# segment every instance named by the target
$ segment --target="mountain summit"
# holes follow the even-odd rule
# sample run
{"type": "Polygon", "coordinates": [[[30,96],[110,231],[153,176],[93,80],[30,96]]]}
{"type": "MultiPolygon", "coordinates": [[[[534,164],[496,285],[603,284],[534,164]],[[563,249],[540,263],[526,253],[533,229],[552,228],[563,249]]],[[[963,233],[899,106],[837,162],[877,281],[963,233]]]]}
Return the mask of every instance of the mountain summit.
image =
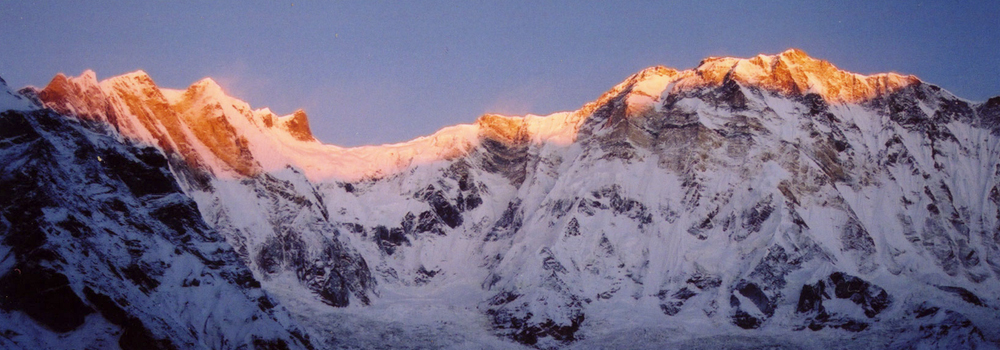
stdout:
{"type": "MultiPolygon", "coordinates": [[[[312,179],[333,178],[348,180],[382,175],[403,170],[396,165],[434,161],[462,152],[479,143],[479,133],[465,125],[445,129],[429,138],[437,140],[429,145],[420,139],[393,146],[394,151],[384,152],[378,147],[343,148],[302,145],[295,141],[315,142],[305,112],[300,110],[288,116],[278,117],[268,109],[252,110],[246,103],[227,96],[213,80],[206,78],[183,90],[160,89],[144,71],[138,71],[97,83],[95,72],[87,71],[75,79],[59,74],[43,89],[37,92],[44,104],[58,111],[91,120],[106,121],[117,128],[123,136],[163,146],[169,151],[183,154],[188,163],[212,169],[215,173],[233,171],[241,175],[252,175],[255,171],[251,160],[238,154],[253,154],[256,148],[273,155],[278,148],[282,159],[256,159],[265,169],[293,165],[307,171],[312,179]],[[179,125],[198,126],[190,129],[199,143],[204,144],[212,155],[198,155],[187,149],[193,146],[184,131],[172,128],[179,125]],[[324,153],[331,162],[313,162],[314,157],[300,154],[324,153]],[[279,145],[263,146],[291,135],[294,141],[279,145]],[[240,144],[240,137],[258,139],[251,145],[240,144]],[[119,117],[122,113],[136,115],[136,120],[119,117]],[[218,119],[210,116],[213,105],[217,109],[218,119]],[[181,116],[188,116],[184,122],[172,121],[181,116]],[[371,164],[372,158],[380,158],[377,165],[371,164]],[[418,156],[429,151],[432,155],[418,156]]],[[[607,99],[626,90],[636,96],[629,102],[632,109],[641,109],[645,99],[652,103],[668,96],[733,84],[791,97],[815,94],[830,103],[861,103],[922,82],[915,77],[890,73],[867,76],[841,71],[828,62],[815,59],[796,49],[791,49],[777,55],[759,55],[751,59],[725,58],[706,58],[694,69],[680,71],[663,67],[653,67],[635,74],[596,101],[569,115],[558,114],[548,118],[516,118],[535,125],[526,130],[540,133],[537,142],[555,138],[568,142],[573,139],[582,120],[596,106],[608,103],[607,99]]],[[[489,135],[494,132],[480,127],[491,117],[485,116],[474,127],[489,135]]]]}
{"type": "Polygon", "coordinates": [[[253,110],[206,79],[184,90],[163,89],[139,72],[98,82],[92,71],[74,79],[59,75],[44,90],[21,90],[25,97],[52,111],[130,144],[151,145],[164,155],[170,171],[209,227],[222,236],[266,292],[275,294],[318,347],[496,347],[503,348],[616,347],[626,341],[659,349],[711,343],[723,347],[747,342],[773,347],[995,347],[1000,341],[1000,109],[1000,97],[975,104],[911,76],[890,73],[865,76],[844,71],[795,49],[776,54],[745,58],[708,58],[689,71],[654,66],[635,74],[578,110],[545,116],[482,115],[472,124],[447,127],[432,135],[397,144],[346,148],[318,143],[311,135],[304,111],[280,117],[266,109],[253,110]]]}
{"type": "Polygon", "coordinates": [[[920,80],[913,76],[904,76],[893,73],[886,73],[866,76],[843,71],[828,62],[815,59],[796,49],[791,49],[776,55],[759,55],[750,59],[722,58],[709,58],[704,60],[694,70],[698,78],[690,78],[679,84],[681,89],[702,84],[720,86],[731,80],[745,86],[757,87],[789,96],[815,93],[831,103],[859,103],[894,92],[911,85],[919,84],[920,80]]]}

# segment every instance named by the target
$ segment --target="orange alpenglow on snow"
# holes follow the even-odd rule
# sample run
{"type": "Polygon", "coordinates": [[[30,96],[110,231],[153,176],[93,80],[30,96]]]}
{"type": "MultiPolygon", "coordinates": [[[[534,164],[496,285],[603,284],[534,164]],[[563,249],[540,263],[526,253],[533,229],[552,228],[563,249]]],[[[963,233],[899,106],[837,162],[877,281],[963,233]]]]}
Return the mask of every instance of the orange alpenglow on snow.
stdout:
{"type": "Polygon", "coordinates": [[[826,61],[814,59],[799,49],[789,49],[777,55],[761,55],[748,59],[728,58],[706,58],[692,71],[684,71],[671,92],[680,91],[691,87],[710,86],[720,86],[730,79],[746,86],[752,86],[787,95],[801,95],[809,93],[816,93],[831,103],[858,103],[885,94],[890,93],[920,81],[913,75],[905,76],[894,73],[886,73],[867,76],[843,71],[826,61]]]}
{"type": "Polygon", "coordinates": [[[578,110],[543,116],[512,117],[489,114],[481,116],[475,123],[446,127],[432,135],[397,144],[345,148],[320,143],[313,136],[306,113],[300,109],[287,116],[278,116],[266,108],[254,110],[245,102],[229,96],[208,77],[183,90],[158,88],[145,72],[139,71],[97,82],[95,73],[89,70],[74,79],[59,73],[37,96],[46,106],[64,114],[107,123],[124,137],[158,146],[174,159],[180,159],[194,172],[206,172],[219,177],[246,177],[291,166],[301,170],[312,180],[334,179],[348,181],[386,176],[417,165],[465,155],[484,142],[487,147],[512,147],[535,143],[549,143],[564,146],[576,141],[582,124],[599,108],[608,107],[616,109],[607,123],[612,124],[625,118],[653,111],[668,96],[705,88],[715,88],[734,83],[786,96],[817,94],[829,103],[860,103],[921,82],[917,77],[888,73],[867,76],[843,71],[828,62],[815,59],[794,48],[775,55],[761,55],[751,58],[706,58],[695,68],[681,71],[660,66],[643,69],[578,110]]]}

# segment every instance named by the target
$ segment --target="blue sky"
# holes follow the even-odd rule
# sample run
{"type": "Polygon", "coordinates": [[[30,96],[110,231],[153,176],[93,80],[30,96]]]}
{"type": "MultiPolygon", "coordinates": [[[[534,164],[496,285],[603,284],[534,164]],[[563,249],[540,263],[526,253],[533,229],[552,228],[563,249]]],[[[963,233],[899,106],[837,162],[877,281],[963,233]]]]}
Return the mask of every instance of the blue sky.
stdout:
{"type": "Polygon", "coordinates": [[[43,86],[58,72],[76,76],[86,69],[96,70],[99,80],[143,68],[161,87],[182,88],[204,77],[213,77],[231,94],[256,107],[268,107],[280,114],[306,109],[316,136],[324,142],[347,146],[405,141],[457,123],[472,123],[481,113],[540,114],[576,109],[636,71],[655,64],[686,70],[708,56],[751,56],[796,47],[847,70],[865,74],[892,71],[914,75],[977,102],[1000,93],[1000,1],[775,1],[608,2],[566,1],[403,1],[397,2],[213,1],[201,2],[161,1],[119,2],[91,1],[0,1],[0,74],[12,87],[43,86]]]}

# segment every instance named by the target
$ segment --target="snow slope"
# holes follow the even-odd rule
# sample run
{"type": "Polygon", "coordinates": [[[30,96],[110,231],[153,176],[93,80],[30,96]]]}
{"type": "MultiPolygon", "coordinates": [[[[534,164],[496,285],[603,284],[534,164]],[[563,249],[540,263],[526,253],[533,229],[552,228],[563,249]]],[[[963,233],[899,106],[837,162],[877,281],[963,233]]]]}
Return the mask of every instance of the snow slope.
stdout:
{"type": "MultiPolygon", "coordinates": [[[[156,148],[124,144],[70,118],[14,101],[0,115],[0,222],[0,349],[272,349],[313,348],[307,336],[282,307],[260,288],[260,284],[223,238],[202,220],[195,203],[183,193],[167,168],[167,161],[156,148]]],[[[17,96],[1,85],[0,96],[17,96]]]]}
{"type": "Polygon", "coordinates": [[[350,148],[319,144],[310,136],[304,112],[281,117],[231,98],[207,78],[182,91],[158,88],[142,71],[98,82],[90,72],[78,78],[56,77],[46,88],[32,93],[49,108],[74,118],[104,123],[118,139],[157,145],[168,157],[172,170],[209,225],[220,231],[267,289],[276,292],[325,347],[368,347],[390,334],[404,333],[416,346],[465,347],[484,333],[540,348],[618,346],[632,336],[649,341],[651,347],[688,345],[701,342],[726,346],[748,341],[784,346],[997,347],[1000,326],[1000,208],[1000,97],[981,103],[969,102],[916,78],[889,73],[866,76],[846,72],[797,50],[745,59],[711,57],[689,71],[654,66],[632,76],[580,110],[541,117],[482,116],[473,124],[446,128],[430,136],[399,144],[350,148]],[[463,320],[461,326],[433,327],[429,323],[463,320]],[[408,321],[407,306],[420,316],[408,321]],[[372,322],[348,322],[358,315],[372,322]],[[385,311],[402,319],[379,317],[385,311]]]}

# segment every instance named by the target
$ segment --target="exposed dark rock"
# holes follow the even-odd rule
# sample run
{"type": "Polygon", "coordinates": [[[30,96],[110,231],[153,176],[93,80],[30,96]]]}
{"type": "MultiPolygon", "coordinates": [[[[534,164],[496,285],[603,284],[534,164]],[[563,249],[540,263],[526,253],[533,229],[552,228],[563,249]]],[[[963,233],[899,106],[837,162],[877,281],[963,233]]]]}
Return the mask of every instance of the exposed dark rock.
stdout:
{"type": "Polygon", "coordinates": [[[687,300],[696,295],[698,294],[693,291],[692,291],[685,287],[686,288],[682,288],[673,294],[672,297],[679,300],[687,300]]]}
{"type": "Polygon", "coordinates": [[[739,327],[745,329],[754,329],[759,328],[762,323],[762,320],[755,317],[744,311],[740,308],[741,304],[739,300],[735,295],[731,295],[730,300],[730,306],[735,310],[731,318],[732,322],[739,327]]]}
{"type": "Polygon", "coordinates": [[[814,285],[803,285],[800,293],[796,311],[799,313],[808,313],[812,312],[825,313],[825,309],[822,304],[823,299],[830,299],[830,296],[826,294],[824,281],[819,281],[814,285]]]}
{"type": "Polygon", "coordinates": [[[461,213],[457,207],[448,201],[442,190],[436,190],[431,184],[427,188],[417,193],[416,196],[430,205],[434,213],[447,225],[452,229],[462,224],[463,221],[461,213]]]}
{"type": "Polygon", "coordinates": [[[685,287],[671,294],[666,290],[662,290],[655,295],[661,300],[660,307],[662,312],[670,317],[680,312],[685,302],[689,299],[697,295],[697,293],[685,287]]]}
{"type": "Polygon", "coordinates": [[[702,220],[694,224],[688,228],[687,232],[700,240],[705,240],[708,238],[707,231],[712,229],[716,226],[712,223],[714,218],[718,213],[719,208],[718,207],[707,214],[707,216],[702,220]]]}
{"type": "Polygon", "coordinates": [[[716,89],[716,97],[709,99],[709,101],[716,102],[718,106],[725,106],[734,111],[745,110],[747,107],[747,98],[740,86],[735,80],[727,80],[721,86],[716,89]]]}
{"type": "MultiPolygon", "coordinates": [[[[0,283],[0,307],[8,313],[20,312],[56,333],[96,331],[97,335],[61,335],[41,342],[55,348],[103,348],[116,335],[121,349],[173,349],[197,347],[199,338],[209,336],[224,339],[225,345],[235,348],[250,346],[249,339],[231,338],[237,332],[264,332],[298,348],[304,344],[291,335],[294,323],[259,290],[260,285],[229,245],[203,221],[195,202],[182,193],[168,166],[178,171],[179,178],[186,171],[154,148],[128,144],[100,133],[111,130],[96,123],[74,120],[42,110],[30,112],[1,112],[0,123],[0,183],[0,239],[7,250],[0,283]],[[186,296],[202,293],[226,299],[222,305],[186,296]],[[121,329],[89,324],[102,317],[121,329]],[[221,305],[231,306],[224,317],[214,317],[219,310],[210,310],[221,305]],[[239,330],[231,328],[235,321],[228,316],[240,317],[239,330]],[[182,304],[171,306],[158,304],[172,300],[182,304]],[[99,342],[65,344],[80,339],[99,342]],[[81,297],[74,288],[83,288],[81,297]]],[[[3,338],[36,326],[1,322],[3,338]]]]}
{"type": "Polygon", "coordinates": [[[855,332],[859,332],[863,331],[868,328],[868,324],[866,323],[854,320],[847,320],[846,322],[839,324],[835,325],[831,325],[832,327],[837,328],[841,328],[848,331],[855,332]]]}
{"type": "Polygon", "coordinates": [[[782,247],[778,245],[774,245],[768,249],[767,254],[749,275],[750,279],[755,280],[760,282],[760,288],[770,291],[777,291],[783,289],[787,283],[785,277],[790,273],[801,268],[802,260],[798,253],[794,252],[789,253],[782,247]]]}
{"type": "MultiPolygon", "coordinates": [[[[623,215],[637,222],[638,226],[642,227],[652,222],[652,215],[646,205],[637,200],[623,196],[621,187],[617,185],[611,185],[592,191],[590,200],[584,199],[580,199],[579,210],[593,216],[595,210],[610,210],[616,215],[623,215]]],[[[560,203],[560,206],[571,206],[572,202],[560,203]]]]}
{"type": "Polygon", "coordinates": [[[234,273],[227,271],[223,271],[219,274],[228,281],[236,285],[248,290],[253,289],[259,289],[261,286],[260,282],[254,278],[253,274],[248,270],[245,270],[234,273]]]}
{"type": "Polygon", "coordinates": [[[265,339],[254,336],[253,340],[254,350],[289,350],[290,348],[285,340],[279,339],[265,339]]]}
{"type": "Polygon", "coordinates": [[[509,203],[507,208],[503,213],[501,217],[496,221],[491,230],[484,239],[486,241],[495,241],[512,236],[515,233],[520,229],[523,221],[523,213],[520,209],[521,202],[520,199],[516,199],[509,203]]]}
{"type": "Polygon", "coordinates": [[[548,248],[543,248],[540,254],[544,257],[542,263],[543,269],[552,271],[552,273],[559,273],[566,274],[568,271],[555,257],[551,250],[548,248]]]}
{"type": "Polygon", "coordinates": [[[415,279],[415,283],[419,285],[428,283],[432,279],[439,273],[440,273],[442,269],[428,270],[422,264],[416,272],[417,276],[415,279]]]}
{"type": "Polygon", "coordinates": [[[273,274],[279,272],[284,262],[285,253],[282,248],[281,242],[271,236],[259,249],[256,256],[255,261],[260,269],[267,274],[273,274]]]}
{"type": "Polygon", "coordinates": [[[290,135],[301,141],[313,141],[315,140],[311,132],[307,115],[303,110],[299,109],[294,112],[291,118],[286,121],[284,125],[290,135]]]}
{"type": "Polygon", "coordinates": [[[523,183],[526,176],[528,159],[528,135],[525,125],[518,120],[496,115],[483,115],[476,121],[480,128],[480,149],[478,158],[479,164],[483,169],[489,172],[500,174],[509,179],[512,185],[518,187],[523,183]]]}
{"type": "Polygon", "coordinates": [[[829,278],[833,285],[835,297],[842,299],[849,299],[863,308],[866,316],[870,318],[874,317],[889,306],[892,302],[892,299],[885,290],[859,278],[845,274],[841,272],[834,272],[829,278]]]}
{"type": "Polygon", "coordinates": [[[552,202],[551,208],[551,212],[554,219],[560,219],[569,213],[573,207],[574,201],[569,199],[559,199],[552,202]]]}
{"type": "Polygon", "coordinates": [[[455,207],[461,212],[473,210],[480,206],[483,202],[480,192],[486,188],[484,184],[477,184],[470,170],[471,164],[465,160],[460,160],[455,162],[444,171],[444,176],[457,182],[459,190],[458,196],[455,200],[455,207]]]}
{"type": "Polygon", "coordinates": [[[758,203],[751,208],[745,211],[741,214],[743,231],[734,231],[733,236],[734,240],[741,241],[747,237],[750,233],[760,232],[762,225],[770,216],[774,212],[775,208],[772,202],[772,197],[769,196],[758,203]]]}
{"type": "MultiPolygon", "coordinates": [[[[144,319],[110,290],[63,275],[69,249],[88,257],[104,254],[91,243],[109,239],[125,253],[98,273],[128,280],[117,287],[138,289],[151,296],[176,290],[163,279],[170,268],[156,254],[193,255],[206,266],[174,280],[189,293],[225,282],[244,292],[261,286],[237,258],[255,263],[264,279],[289,269],[326,304],[339,307],[355,302],[366,304],[375,282],[364,259],[338,238],[338,226],[363,238],[352,241],[377,246],[384,261],[375,268],[388,280],[421,285],[451,274],[432,265],[402,271],[393,259],[423,258],[423,240],[443,242],[485,236],[470,261],[483,263],[483,288],[521,288],[496,294],[485,308],[498,332],[521,343],[544,347],[574,341],[585,315],[582,304],[651,297],[649,281],[663,281],[658,304],[665,315],[702,311],[715,322],[715,312],[745,330],[801,322],[796,329],[839,329],[852,332],[881,331],[879,321],[904,313],[917,321],[913,331],[933,340],[962,331],[961,342],[983,336],[964,315],[929,304],[891,308],[895,296],[864,278],[902,282],[924,278],[903,263],[922,257],[933,259],[948,276],[936,283],[971,286],[982,295],[999,270],[994,210],[1000,199],[998,188],[956,185],[966,173],[949,158],[996,151],[979,143],[983,133],[966,134],[969,124],[1000,134],[1000,96],[976,106],[909,77],[878,80],[848,75],[829,93],[872,97],[840,109],[835,99],[810,92],[783,57],[771,66],[779,85],[776,91],[737,82],[737,71],[696,72],[709,86],[670,85],[672,91],[656,96],[635,89],[638,75],[583,110],[571,155],[596,165],[631,166],[649,160],[650,170],[665,171],[669,191],[629,194],[623,185],[593,186],[585,180],[561,178],[558,169],[592,170],[540,156],[559,147],[531,143],[526,119],[490,115],[479,119],[477,147],[448,156],[440,177],[407,179],[407,171],[352,183],[338,183],[354,202],[385,182],[413,195],[409,213],[383,222],[331,223],[326,202],[345,194],[330,184],[329,198],[251,166],[242,170],[242,184],[256,187],[259,203],[271,204],[269,221],[278,234],[257,247],[233,239],[238,256],[199,219],[199,208],[181,196],[169,170],[193,190],[207,190],[213,175],[197,157],[107,142],[98,148],[79,137],[80,146],[67,152],[49,139],[67,130],[55,118],[27,119],[15,112],[0,117],[0,151],[17,150],[28,158],[24,166],[0,168],[0,229],[18,264],[39,263],[84,289],[85,304],[124,330],[120,347],[186,348],[189,343],[169,339],[170,327],[199,336],[197,327],[144,319]],[[59,156],[92,170],[82,181],[89,186],[110,177],[109,194],[95,200],[90,211],[57,212],[63,205],[55,187],[38,190],[34,184],[49,181],[59,156]],[[740,253],[716,265],[686,251],[651,264],[647,247],[662,248],[662,240],[685,239],[699,248],[720,243],[740,253]],[[861,194],[887,183],[895,197],[879,202],[902,207],[885,219],[867,214],[861,194]],[[505,176],[514,188],[497,188],[495,197],[476,176],[505,176]],[[608,281],[609,286],[580,288],[579,270],[608,281]],[[838,271],[802,286],[787,284],[829,270],[859,271],[857,277],[838,271]],[[87,226],[102,215],[129,232],[87,226]],[[857,125],[847,109],[866,117],[863,107],[882,115],[857,125]],[[783,169],[776,184],[759,180],[774,165],[783,169]],[[872,225],[871,220],[898,220],[899,232],[872,225]],[[515,196],[534,190],[549,191],[523,203],[515,196]],[[777,123],[793,126],[778,136],[764,126],[777,123]],[[766,106],[774,98],[787,99],[780,112],[766,106]],[[643,279],[649,266],[670,275],[643,279]],[[307,247],[301,236],[314,233],[307,241],[330,240],[307,247]],[[989,196],[969,201],[970,189],[989,196]],[[131,216],[141,208],[152,220],[131,216]],[[576,247],[595,258],[571,255],[576,247]],[[630,97],[649,97],[656,107],[630,97]],[[949,276],[978,284],[947,282],[949,276]],[[562,188],[567,179],[581,188],[562,188]],[[529,255],[526,265],[511,260],[529,255]],[[731,308],[718,306],[729,295],[731,308]],[[713,275],[703,271],[699,264],[711,266],[713,275]],[[163,238],[176,246],[159,247],[163,238]],[[537,281],[521,273],[539,273],[537,281]],[[652,206],[662,220],[652,220],[652,206]],[[783,198],[774,200],[775,185],[783,198]],[[858,130],[872,124],[880,130],[858,130]],[[72,247],[55,247],[67,240],[72,247]]],[[[954,295],[971,305],[986,306],[993,299],[956,286],[937,286],[936,295],[954,295]]],[[[285,349],[295,347],[294,340],[254,337],[251,344],[232,344],[234,348],[285,349]]],[[[245,140],[223,119],[235,151],[237,161],[253,161],[245,140]]],[[[298,113],[285,125],[302,140],[312,139],[304,114],[298,113]]],[[[268,297],[255,294],[248,299],[266,314],[281,311],[268,297]]],[[[344,204],[335,218],[376,217],[355,213],[344,204]]],[[[1000,175],[1000,165],[991,164],[975,171],[1000,175]]],[[[830,64],[819,62],[813,73],[825,73],[830,64]]],[[[139,122],[157,121],[156,116],[142,115],[139,122]]],[[[247,238],[236,229],[225,237],[247,238]]],[[[905,292],[899,302],[913,302],[905,292]]]]}
{"type": "Polygon", "coordinates": [[[150,212],[153,217],[165,224],[174,231],[176,237],[184,237],[190,232],[194,231],[196,232],[206,228],[205,224],[200,219],[200,215],[196,203],[188,198],[184,198],[184,200],[177,202],[173,202],[161,207],[157,208],[150,212]]]}
{"type": "Polygon", "coordinates": [[[685,282],[692,284],[698,288],[702,290],[713,289],[717,288],[722,285],[722,280],[720,276],[710,275],[702,273],[695,273],[685,282]]]}
{"type": "MultiPolygon", "coordinates": [[[[848,275],[841,272],[835,272],[825,279],[810,285],[803,285],[799,294],[796,311],[800,314],[808,315],[807,324],[809,329],[818,330],[826,327],[839,328],[854,332],[859,332],[869,328],[869,323],[861,320],[857,320],[847,316],[831,313],[824,307],[824,302],[835,297],[839,299],[847,299],[859,306],[869,319],[873,318],[891,305],[892,299],[883,289],[857,277],[848,275]],[[828,292],[833,289],[833,296],[828,292]]],[[[919,317],[925,316],[936,311],[931,311],[919,317]]],[[[923,314],[919,310],[918,315],[923,314]]]]}
{"type": "Polygon", "coordinates": [[[665,315],[672,316],[676,315],[680,312],[684,302],[678,301],[666,301],[659,305],[661,310],[665,315]]]}
{"type": "Polygon", "coordinates": [[[516,293],[508,291],[501,291],[490,298],[488,304],[491,306],[499,306],[507,304],[522,296],[516,293]]]}
{"type": "Polygon", "coordinates": [[[471,192],[465,196],[464,203],[464,210],[467,211],[475,209],[484,203],[482,198],[478,192],[471,192]]]}
{"type": "Polygon", "coordinates": [[[56,332],[63,333],[71,331],[83,325],[85,316],[93,312],[80,298],[69,285],[69,281],[65,275],[53,269],[29,262],[17,265],[0,278],[0,295],[4,296],[0,301],[0,308],[7,311],[18,310],[23,312],[37,322],[56,332]]]}
{"type": "Polygon", "coordinates": [[[402,220],[400,224],[403,231],[404,235],[411,235],[415,233],[414,231],[416,224],[416,216],[411,212],[407,212],[402,220]]]}
{"type": "Polygon", "coordinates": [[[342,278],[327,278],[324,285],[317,291],[323,302],[335,307],[345,307],[349,305],[350,301],[350,291],[344,279],[342,278]]]}
{"type": "Polygon", "coordinates": [[[111,323],[123,328],[122,333],[119,339],[119,345],[123,350],[128,349],[179,349],[168,339],[158,339],[144,326],[142,321],[135,317],[129,314],[116,302],[106,295],[95,292],[89,287],[85,287],[84,292],[87,301],[96,308],[102,316],[111,323]]]}
{"type": "Polygon", "coordinates": [[[388,255],[391,255],[395,252],[396,248],[402,245],[409,245],[410,241],[404,236],[402,228],[388,228],[384,226],[376,226],[373,230],[373,236],[380,249],[388,255]]]}
{"type": "Polygon", "coordinates": [[[906,347],[917,347],[919,343],[924,342],[943,348],[975,348],[983,346],[992,347],[996,344],[986,341],[982,330],[977,327],[974,323],[965,316],[952,310],[943,310],[936,307],[922,309],[929,313],[921,318],[929,321],[934,318],[934,323],[926,323],[912,329],[915,339],[921,339],[911,344],[900,344],[906,347]],[[929,318],[928,315],[935,315],[929,318]]]}
{"type": "Polygon", "coordinates": [[[363,233],[365,230],[364,226],[358,223],[342,223],[341,225],[349,231],[353,233],[363,233]]]}
{"type": "Polygon", "coordinates": [[[876,251],[874,241],[868,231],[856,220],[852,218],[847,221],[842,230],[840,237],[843,246],[842,251],[850,251],[858,258],[859,268],[863,271],[873,271],[877,265],[872,258],[876,251]]]}
{"type": "Polygon", "coordinates": [[[597,201],[592,201],[585,198],[579,198],[578,200],[577,211],[587,216],[593,216],[596,214],[596,210],[601,209],[607,209],[606,206],[602,208],[602,204],[597,201]]]}
{"type": "Polygon", "coordinates": [[[420,215],[416,225],[414,229],[415,233],[433,233],[439,235],[444,235],[443,225],[439,217],[430,211],[423,211],[420,215]]]}
{"type": "Polygon", "coordinates": [[[994,135],[1000,135],[1000,95],[989,99],[985,102],[977,106],[975,110],[978,118],[977,124],[982,126],[991,130],[994,135]]]}
{"type": "MultiPolygon", "coordinates": [[[[5,198],[3,194],[0,194],[0,204],[6,204],[11,203],[12,205],[7,207],[6,214],[12,217],[22,218],[21,220],[13,221],[8,229],[9,230],[3,240],[4,245],[11,247],[12,251],[20,257],[24,257],[30,255],[35,255],[39,248],[45,244],[48,239],[46,233],[40,228],[36,220],[42,215],[41,210],[41,205],[45,205],[44,200],[38,200],[28,197],[26,201],[17,204],[13,204],[5,198]]],[[[0,186],[6,183],[0,182],[0,186]]]]}
{"type": "Polygon", "coordinates": [[[121,326],[128,322],[131,316],[109,296],[95,292],[89,286],[84,288],[84,293],[85,297],[90,304],[95,307],[100,314],[107,320],[113,324],[121,326]]]}
{"type": "MultiPolygon", "coordinates": [[[[558,309],[562,310],[568,322],[561,323],[544,316],[537,316],[528,310],[528,302],[524,296],[510,291],[502,291],[493,296],[489,301],[486,312],[499,333],[525,345],[536,345],[545,338],[558,344],[567,344],[576,340],[576,334],[585,318],[580,300],[575,296],[569,295],[557,291],[561,296],[558,300],[550,298],[549,303],[559,303],[558,309]]],[[[557,278],[552,278],[548,287],[561,288],[553,285],[561,285],[557,278]]]]}
{"type": "Polygon", "coordinates": [[[70,235],[76,238],[87,237],[92,237],[94,234],[92,230],[87,226],[82,223],[75,215],[69,214],[65,220],[56,223],[56,226],[65,230],[70,233],[70,235]]]}
{"type": "Polygon", "coordinates": [[[265,312],[272,309],[276,306],[274,302],[267,296],[266,295],[258,298],[257,301],[258,307],[262,310],[260,311],[265,311],[265,312]]]}
{"type": "Polygon", "coordinates": [[[165,172],[167,161],[155,148],[147,148],[137,149],[137,159],[131,159],[117,152],[103,152],[99,156],[100,163],[104,165],[109,173],[115,174],[117,178],[123,182],[134,195],[141,196],[179,192],[179,188],[169,172],[165,172]]]}
{"type": "Polygon", "coordinates": [[[814,116],[819,115],[829,109],[826,102],[822,96],[816,93],[807,93],[798,98],[799,102],[800,101],[809,109],[808,114],[814,116]]]}
{"type": "Polygon", "coordinates": [[[565,235],[568,237],[581,236],[580,229],[580,225],[578,220],[574,217],[570,219],[570,220],[566,227],[566,231],[565,235]]]}
{"type": "MultiPolygon", "coordinates": [[[[375,281],[371,276],[370,270],[365,260],[355,251],[346,249],[338,242],[328,243],[319,260],[326,262],[326,266],[328,279],[324,290],[328,293],[340,295],[350,293],[363,305],[368,305],[370,301],[368,294],[375,286],[375,281]]],[[[329,304],[336,306],[347,306],[347,303],[332,302],[328,300],[324,300],[329,304]]],[[[346,299],[338,298],[339,302],[346,299]]]]}
{"type": "Polygon", "coordinates": [[[4,111],[0,113],[0,147],[5,148],[11,145],[22,144],[40,139],[41,135],[36,131],[23,114],[12,111],[4,111]]]}
{"type": "Polygon", "coordinates": [[[957,99],[952,99],[938,98],[937,110],[934,115],[934,120],[939,123],[947,123],[951,121],[958,121],[964,123],[973,123],[975,118],[975,112],[970,104],[965,101],[957,99]]]}
{"type": "Polygon", "coordinates": [[[929,306],[921,304],[914,311],[914,318],[922,318],[930,316],[937,314],[940,308],[935,306],[929,306]]]}
{"type": "Polygon", "coordinates": [[[159,339],[153,335],[151,331],[138,319],[131,318],[122,325],[122,333],[118,340],[119,347],[123,350],[175,350],[179,349],[175,344],[168,339],[159,339]]]}
{"type": "Polygon", "coordinates": [[[747,298],[755,304],[759,310],[769,317],[773,315],[775,306],[772,300],[754,283],[742,283],[737,285],[737,291],[742,295],[747,298]]]}
{"type": "Polygon", "coordinates": [[[937,286],[938,289],[958,295],[963,300],[971,304],[978,306],[984,306],[982,300],[976,295],[970,291],[966,289],[961,287],[951,286],[937,286]]]}
{"type": "Polygon", "coordinates": [[[510,319],[509,325],[516,331],[510,336],[513,340],[526,345],[534,345],[538,343],[540,338],[549,337],[561,343],[567,344],[576,340],[575,335],[585,318],[584,314],[579,314],[570,320],[569,324],[559,324],[550,319],[546,319],[538,323],[530,312],[525,319],[520,319],[515,317],[510,319]]]}
{"type": "Polygon", "coordinates": [[[136,285],[139,286],[142,291],[148,294],[159,286],[160,282],[156,279],[157,271],[147,264],[135,264],[135,263],[127,266],[121,270],[122,274],[136,285]]]}

